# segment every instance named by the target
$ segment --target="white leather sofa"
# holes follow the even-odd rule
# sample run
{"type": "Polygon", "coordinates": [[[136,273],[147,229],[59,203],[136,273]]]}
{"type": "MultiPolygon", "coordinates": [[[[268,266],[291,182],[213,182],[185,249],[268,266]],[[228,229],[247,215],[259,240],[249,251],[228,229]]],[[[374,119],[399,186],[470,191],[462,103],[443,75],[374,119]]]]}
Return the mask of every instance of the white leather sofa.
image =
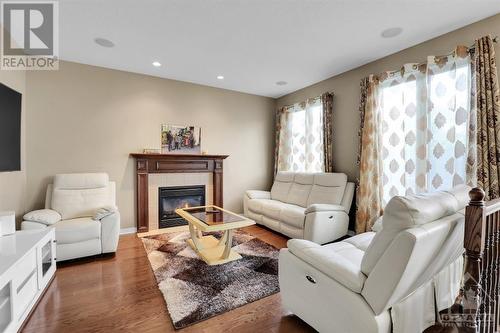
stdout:
{"type": "Polygon", "coordinates": [[[354,183],[347,182],[347,176],[342,173],[306,173],[278,172],[270,192],[253,190],[246,191],[244,198],[244,212],[245,216],[269,228],[292,238],[299,238],[309,240],[319,244],[323,244],[337,239],[347,234],[349,222],[349,214],[354,192],[354,183]]]}
{"type": "Polygon", "coordinates": [[[85,174],[59,174],[54,177],[53,183],[48,186],[46,193],[45,209],[38,210],[25,214],[24,220],[21,224],[21,229],[37,229],[51,227],[55,228],[57,247],[57,261],[61,261],[105,253],[112,253],[116,251],[118,243],[120,228],[120,215],[115,204],[115,183],[110,181],[106,173],[87,173],[85,174]]]}
{"type": "Polygon", "coordinates": [[[363,233],[339,242],[323,246],[304,240],[291,239],[288,243],[288,249],[281,249],[279,257],[279,280],[283,305],[320,332],[420,332],[435,323],[436,313],[452,305],[459,289],[463,266],[463,239],[464,215],[462,210],[468,202],[467,188],[463,187],[451,191],[404,197],[394,197],[386,206],[380,231],[363,233]]]}

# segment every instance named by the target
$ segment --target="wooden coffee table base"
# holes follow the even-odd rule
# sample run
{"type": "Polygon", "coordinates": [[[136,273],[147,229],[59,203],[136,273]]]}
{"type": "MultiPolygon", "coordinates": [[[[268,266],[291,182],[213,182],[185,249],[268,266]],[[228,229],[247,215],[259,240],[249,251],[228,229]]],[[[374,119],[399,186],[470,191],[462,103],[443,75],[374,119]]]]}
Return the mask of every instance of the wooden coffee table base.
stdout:
{"type": "Polygon", "coordinates": [[[211,235],[206,236],[202,236],[201,231],[197,230],[191,223],[190,228],[191,239],[187,240],[187,242],[194,251],[209,265],[214,265],[223,264],[235,260],[241,259],[241,255],[231,249],[232,243],[232,238],[233,230],[226,230],[220,240],[211,235]]]}
{"type": "Polygon", "coordinates": [[[245,227],[256,224],[255,222],[247,218],[223,209],[214,205],[207,206],[179,208],[174,211],[188,222],[191,239],[186,241],[202,260],[203,260],[209,265],[216,265],[225,263],[243,258],[239,254],[232,249],[232,242],[233,234],[236,229],[245,227]],[[202,232],[220,232],[224,232],[222,236],[219,240],[212,236],[203,236],[202,232]]]}
{"type": "Polygon", "coordinates": [[[234,250],[230,250],[229,256],[226,258],[223,257],[223,253],[225,249],[225,246],[218,245],[219,241],[214,236],[208,235],[210,236],[204,236],[200,239],[198,239],[203,245],[204,248],[202,250],[198,250],[194,243],[192,239],[187,240],[187,242],[194,251],[209,265],[214,265],[223,264],[232,261],[236,260],[241,259],[241,255],[234,250]]]}

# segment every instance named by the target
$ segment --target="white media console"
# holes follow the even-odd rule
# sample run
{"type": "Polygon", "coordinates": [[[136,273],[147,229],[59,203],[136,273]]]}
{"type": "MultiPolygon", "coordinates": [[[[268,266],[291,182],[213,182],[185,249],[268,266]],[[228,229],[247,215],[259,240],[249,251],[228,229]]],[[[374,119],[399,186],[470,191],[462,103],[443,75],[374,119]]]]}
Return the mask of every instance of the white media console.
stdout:
{"type": "Polygon", "coordinates": [[[41,230],[31,230],[19,231],[11,235],[0,237],[0,332],[17,332],[42,294],[56,272],[55,241],[55,231],[53,227],[41,230]]]}

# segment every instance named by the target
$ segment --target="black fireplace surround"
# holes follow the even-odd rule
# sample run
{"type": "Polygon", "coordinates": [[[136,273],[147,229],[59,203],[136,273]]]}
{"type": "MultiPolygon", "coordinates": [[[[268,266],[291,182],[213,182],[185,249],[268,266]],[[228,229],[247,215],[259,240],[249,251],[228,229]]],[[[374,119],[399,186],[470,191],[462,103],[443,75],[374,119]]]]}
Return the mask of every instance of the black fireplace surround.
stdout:
{"type": "Polygon", "coordinates": [[[186,207],[205,206],[205,185],[196,185],[194,186],[183,186],[163,187],[159,188],[159,228],[164,228],[187,225],[187,222],[181,217],[175,213],[175,209],[186,207]]]}

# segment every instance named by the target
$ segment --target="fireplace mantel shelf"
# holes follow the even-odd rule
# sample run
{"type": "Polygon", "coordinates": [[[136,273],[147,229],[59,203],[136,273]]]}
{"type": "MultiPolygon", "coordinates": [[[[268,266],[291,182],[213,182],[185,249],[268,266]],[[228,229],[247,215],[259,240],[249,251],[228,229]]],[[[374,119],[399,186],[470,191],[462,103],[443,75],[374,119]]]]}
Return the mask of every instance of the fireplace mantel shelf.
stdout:
{"type": "Polygon", "coordinates": [[[136,159],[137,189],[137,232],[147,232],[149,228],[148,204],[149,200],[148,195],[148,175],[152,173],[213,173],[213,204],[223,208],[223,160],[229,156],[227,155],[185,154],[131,153],[130,156],[136,159]]]}
{"type": "Polygon", "coordinates": [[[154,159],[181,159],[185,158],[206,159],[224,159],[228,157],[229,155],[202,154],[172,154],[152,153],[131,153],[130,156],[135,158],[154,159]]]}

